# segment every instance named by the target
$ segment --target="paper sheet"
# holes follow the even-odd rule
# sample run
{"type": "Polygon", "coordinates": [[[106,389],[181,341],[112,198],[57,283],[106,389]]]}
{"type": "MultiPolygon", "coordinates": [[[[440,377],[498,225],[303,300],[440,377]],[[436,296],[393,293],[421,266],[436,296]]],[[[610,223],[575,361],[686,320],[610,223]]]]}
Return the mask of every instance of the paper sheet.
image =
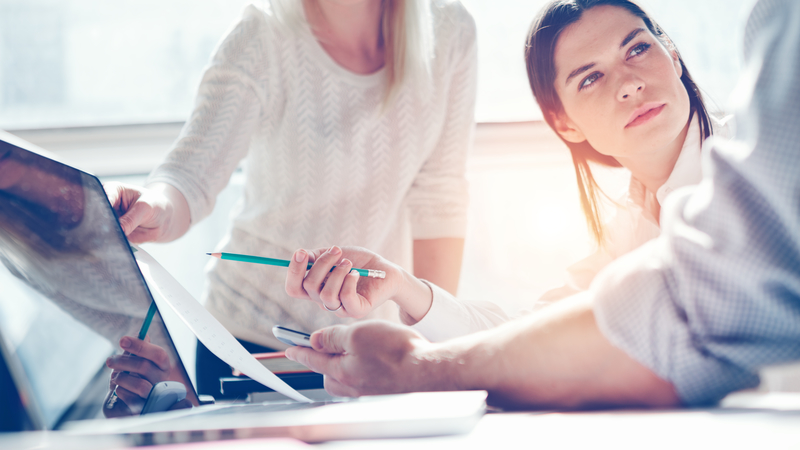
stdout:
{"type": "Polygon", "coordinates": [[[312,401],[296,391],[267,369],[248,352],[201,304],[150,255],[140,248],[133,254],[150,288],[156,291],[160,296],[191,330],[200,341],[216,356],[250,378],[292,399],[303,402],[312,401]]]}

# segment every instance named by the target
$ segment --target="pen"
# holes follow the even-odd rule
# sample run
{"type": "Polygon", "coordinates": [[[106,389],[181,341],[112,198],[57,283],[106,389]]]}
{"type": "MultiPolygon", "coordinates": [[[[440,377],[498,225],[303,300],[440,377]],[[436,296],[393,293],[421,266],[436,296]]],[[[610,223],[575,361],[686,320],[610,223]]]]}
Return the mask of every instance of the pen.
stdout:
{"type": "MultiPolygon", "coordinates": [[[[224,253],[208,253],[206,254],[224,260],[228,260],[269,265],[285,267],[289,267],[290,261],[286,260],[263,257],[222,252],[224,253]]],[[[361,277],[380,278],[385,278],[385,272],[379,270],[363,269],[353,268],[361,277]]],[[[308,269],[312,268],[313,263],[309,262],[307,268],[308,269]]],[[[330,271],[332,271],[336,266],[333,266],[330,271]]]]}
{"type": "MultiPolygon", "coordinates": [[[[150,325],[157,309],[156,306],[155,301],[152,301],[149,308],[141,328],[138,335],[138,340],[144,340],[148,331],[150,325]]],[[[106,405],[106,409],[113,409],[118,397],[116,392],[118,385],[116,385],[106,405]]]]}

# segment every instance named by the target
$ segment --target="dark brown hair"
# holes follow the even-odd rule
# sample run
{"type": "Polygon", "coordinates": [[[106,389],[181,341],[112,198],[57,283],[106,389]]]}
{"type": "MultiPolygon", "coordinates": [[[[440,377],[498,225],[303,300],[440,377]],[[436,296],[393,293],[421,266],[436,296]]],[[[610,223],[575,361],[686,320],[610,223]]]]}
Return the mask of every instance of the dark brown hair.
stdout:
{"type": "MultiPolygon", "coordinates": [[[[525,48],[525,58],[529,82],[534,96],[543,113],[544,119],[555,132],[554,115],[563,111],[563,106],[554,87],[556,72],[554,58],[556,44],[563,30],[580,19],[584,12],[594,7],[606,5],[622,8],[643,21],[647,28],[660,42],[676,52],[682,69],[681,80],[689,96],[691,113],[689,120],[698,115],[702,141],[713,133],[702,96],[679,54],[664,31],[636,4],[627,0],[556,0],[545,6],[531,24],[525,48]]],[[[586,141],[575,144],[562,139],[570,150],[576,174],[582,209],[586,217],[589,229],[599,244],[603,244],[603,231],[599,208],[599,196],[602,192],[594,178],[591,171],[590,162],[612,167],[622,167],[614,157],[604,155],[598,152],[586,141]]]]}

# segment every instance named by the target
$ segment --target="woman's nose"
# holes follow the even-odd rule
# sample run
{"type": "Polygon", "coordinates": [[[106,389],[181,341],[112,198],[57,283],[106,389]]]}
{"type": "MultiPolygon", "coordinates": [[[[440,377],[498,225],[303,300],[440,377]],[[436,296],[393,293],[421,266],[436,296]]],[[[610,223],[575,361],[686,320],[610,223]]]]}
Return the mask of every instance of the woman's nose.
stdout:
{"type": "Polygon", "coordinates": [[[632,79],[625,80],[620,87],[617,97],[619,101],[626,101],[636,96],[643,91],[645,84],[641,79],[635,78],[630,78],[632,79]]]}

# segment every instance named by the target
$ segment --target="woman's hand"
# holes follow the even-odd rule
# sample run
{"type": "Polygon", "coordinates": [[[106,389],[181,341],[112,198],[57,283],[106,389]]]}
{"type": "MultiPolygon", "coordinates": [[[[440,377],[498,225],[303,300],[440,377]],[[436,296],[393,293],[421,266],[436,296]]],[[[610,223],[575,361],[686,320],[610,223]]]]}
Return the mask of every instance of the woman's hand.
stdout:
{"type": "Polygon", "coordinates": [[[401,314],[423,310],[422,317],[430,307],[430,291],[428,287],[396,265],[374,253],[360,247],[349,247],[341,248],[334,246],[310,251],[299,249],[294,254],[287,273],[286,286],[286,293],[295,298],[312,300],[322,308],[332,311],[339,317],[361,318],[390,298],[395,300],[401,308],[401,314]],[[387,275],[383,279],[363,277],[352,271],[353,267],[384,271],[387,275]],[[308,262],[313,262],[311,269],[307,270],[308,262]]]}
{"type": "Polygon", "coordinates": [[[139,414],[153,386],[162,381],[170,380],[172,369],[170,359],[166,351],[157,345],[128,336],[120,338],[120,345],[126,352],[108,358],[106,364],[112,371],[109,383],[109,394],[115,390],[118,398],[110,412],[104,406],[104,411],[107,416],[115,416],[139,414]]]}
{"type": "Polygon", "coordinates": [[[182,194],[174,187],[161,183],[157,183],[150,187],[146,188],[115,182],[110,182],[103,185],[111,204],[118,216],[120,224],[125,234],[132,243],[157,242],[168,242],[184,234],[189,228],[189,221],[188,205],[182,194]]]}

